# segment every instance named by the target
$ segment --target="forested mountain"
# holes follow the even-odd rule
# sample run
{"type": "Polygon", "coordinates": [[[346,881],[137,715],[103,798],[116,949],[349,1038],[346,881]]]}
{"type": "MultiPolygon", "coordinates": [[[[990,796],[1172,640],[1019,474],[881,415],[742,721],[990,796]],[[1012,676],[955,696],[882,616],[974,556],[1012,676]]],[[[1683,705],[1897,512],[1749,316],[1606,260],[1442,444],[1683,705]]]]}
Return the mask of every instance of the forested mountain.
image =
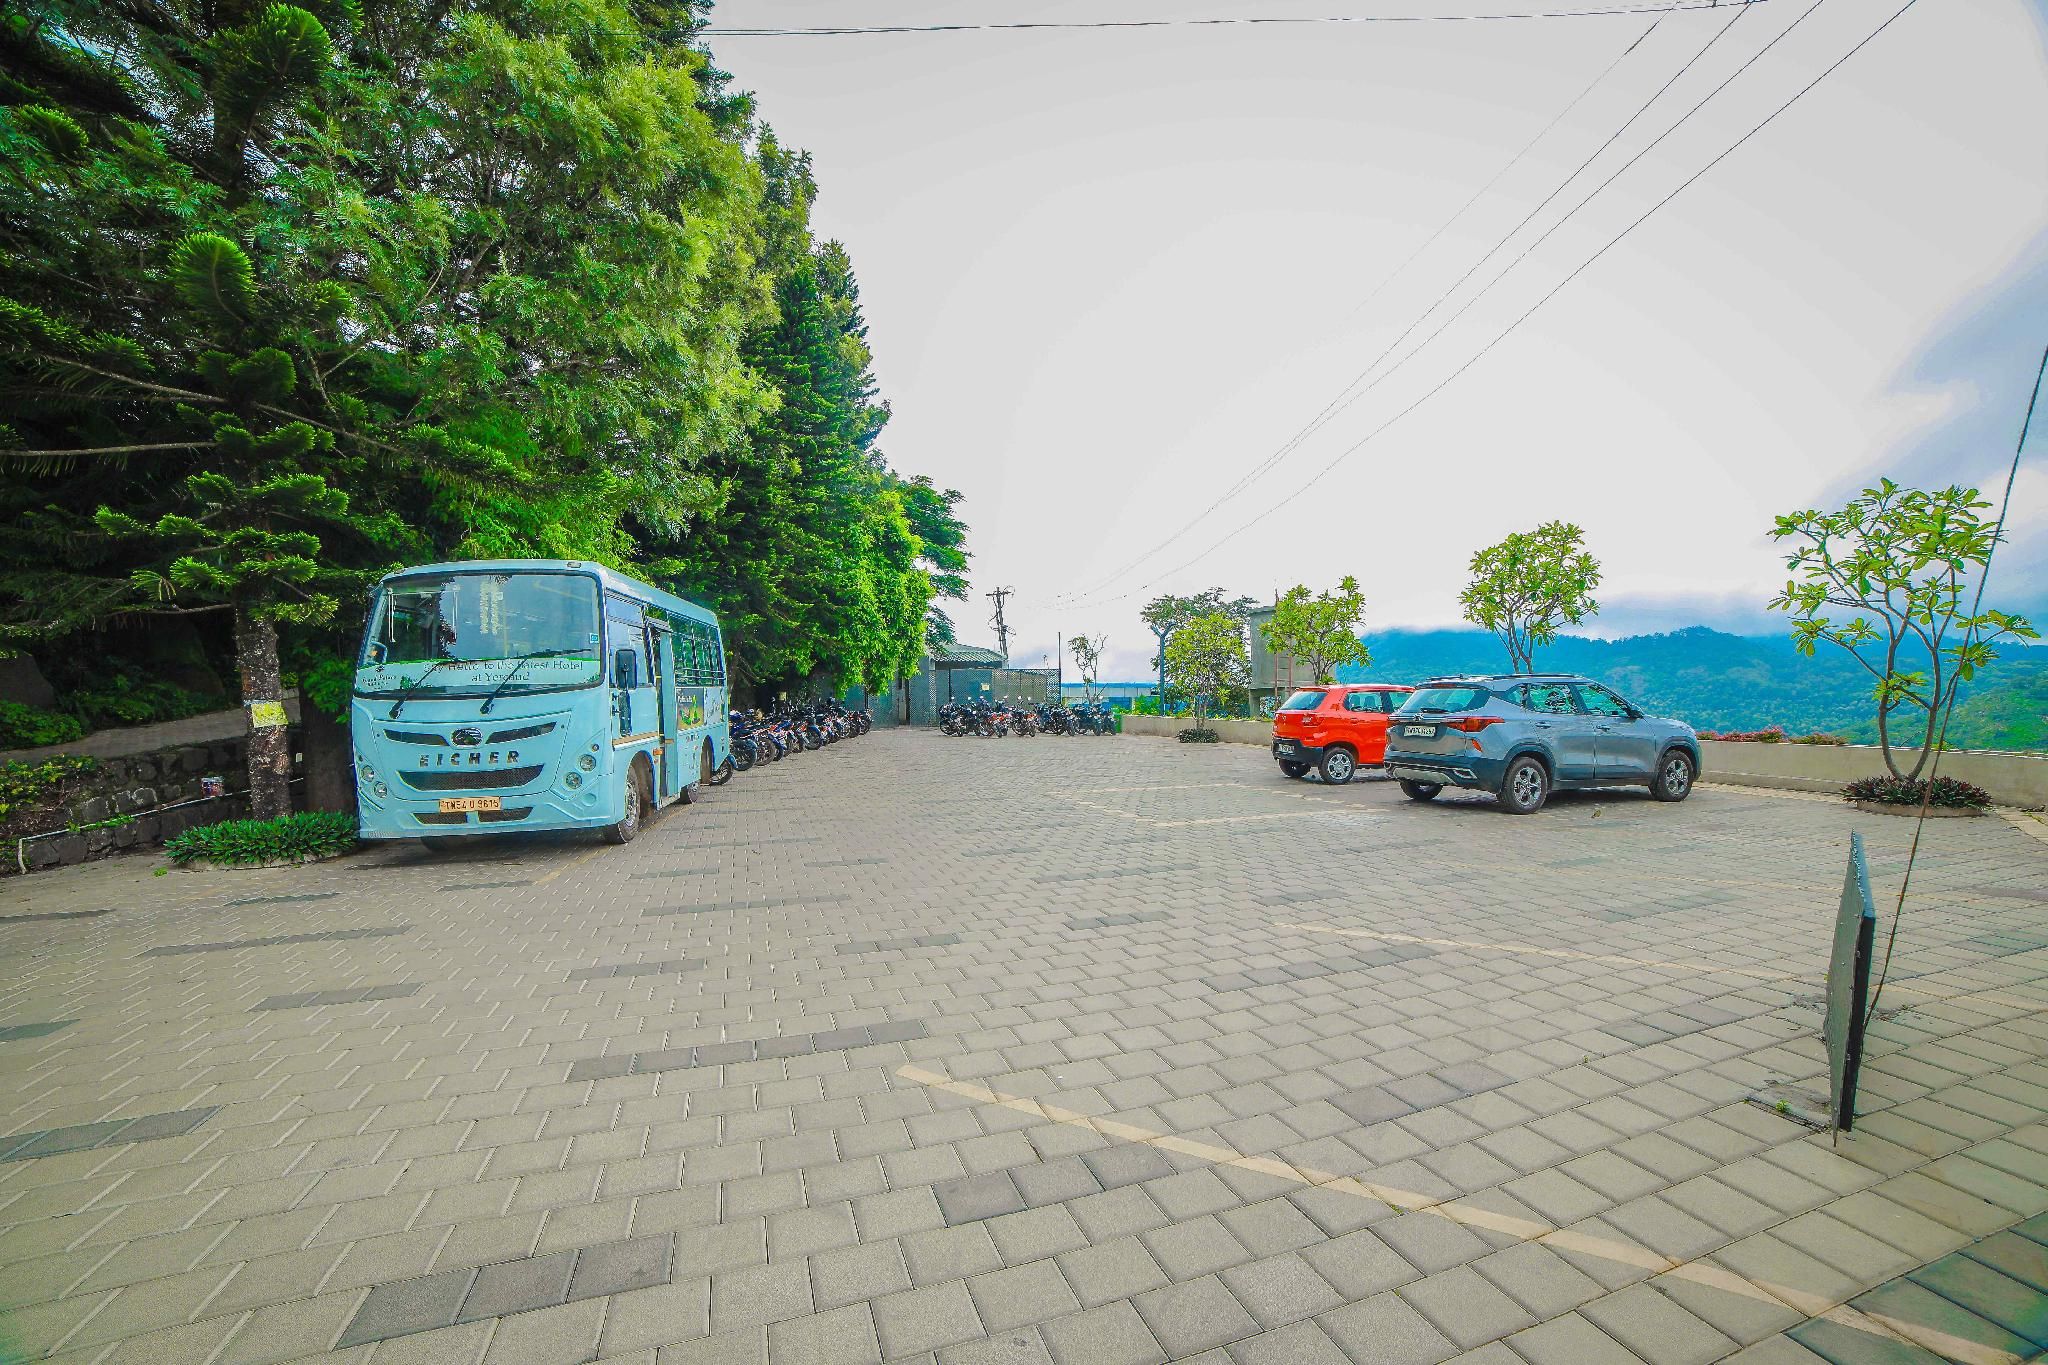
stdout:
{"type": "MultiPolygon", "coordinates": [[[[1606,640],[1567,636],[1537,650],[1537,669],[1585,673],[1606,682],[1649,711],[1679,718],[1706,730],[1752,730],[1780,724],[1791,733],[1822,731],[1858,741],[1876,739],[1869,675],[1837,650],[1824,649],[1811,659],[1799,655],[1787,636],[1746,637],[1693,627],[1673,632],[1606,640]]],[[[2048,646],[2001,648],[1999,659],[1961,694],[1950,735],[1952,745],[1977,748],[2048,749],[2048,646]]],[[[1382,632],[1365,637],[1374,657],[1370,667],[1339,669],[1340,680],[1412,682],[1446,674],[1501,671],[1506,666],[1502,648],[1489,633],[1461,630],[1382,632]]]]}
{"type": "Polygon", "coordinates": [[[179,690],[269,696],[281,669],[332,705],[369,584],[390,567],[451,558],[536,556],[596,560],[707,601],[727,617],[735,674],[744,685],[829,676],[879,684],[921,654],[938,598],[963,594],[964,536],[954,494],[890,469],[878,443],[890,411],[876,390],[853,264],[839,245],[813,236],[809,158],[784,146],[701,46],[699,0],[628,0],[580,11],[516,0],[207,0],[138,5],[29,0],[0,22],[0,641],[33,653],[66,696],[129,674],[179,690]]]}

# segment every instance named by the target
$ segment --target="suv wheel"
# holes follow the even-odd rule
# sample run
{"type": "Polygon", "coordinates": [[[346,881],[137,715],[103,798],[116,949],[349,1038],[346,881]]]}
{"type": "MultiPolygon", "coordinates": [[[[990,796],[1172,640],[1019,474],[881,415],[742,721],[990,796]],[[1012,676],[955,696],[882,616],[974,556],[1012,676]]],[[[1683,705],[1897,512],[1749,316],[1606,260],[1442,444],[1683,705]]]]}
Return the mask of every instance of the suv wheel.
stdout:
{"type": "Polygon", "coordinates": [[[1409,799],[1421,802],[1430,801],[1439,795],[1442,789],[1440,784],[1402,779],[1399,784],[1402,791],[1409,799]]]}
{"type": "Polygon", "coordinates": [[[1690,794],[1695,778],[1694,766],[1689,756],[1678,750],[1671,750],[1661,759],[1657,773],[1650,786],[1651,793],[1657,800],[1671,802],[1682,801],[1690,794]]]}
{"type": "Polygon", "coordinates": [[[1285,777],[1292,779],[1299,779],[1305,777],[1309,769],[1309,764],[1291,761],[1279,761],[1279,767],[1285,777]]]}
{"type": "Polygon", "coordinates": [[[1349,783],[1355,774],[1357,765],[1355,757],[1350,750],[1340,747],[1332,747],[1325,751],[1320,761],[1319,771],[1324,783],[1332,785],[1341,785],[1349,783]]]}
{"type": "Polygon", "coordinates": [[[1509,813],[1519,815],[1533,814],[1543,806],[1549,793],[1550,781],[1547,771],[1539,760],[1527,755],[1513,761],[1507,769],[1498,798],[1499,806],[1509,813]]]}

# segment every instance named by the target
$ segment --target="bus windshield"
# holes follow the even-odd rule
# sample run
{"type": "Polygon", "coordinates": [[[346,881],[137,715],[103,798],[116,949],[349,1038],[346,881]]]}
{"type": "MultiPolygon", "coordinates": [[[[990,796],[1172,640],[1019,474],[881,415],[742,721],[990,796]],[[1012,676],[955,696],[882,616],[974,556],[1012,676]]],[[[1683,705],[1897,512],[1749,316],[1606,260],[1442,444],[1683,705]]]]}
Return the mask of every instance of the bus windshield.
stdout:
{"type": "Polygon", "coordinates": [[[592,576],[568,572],[530,571],[517,573],[457,572],[407,577],[387,582],[377,595],[359,661],[355,692],[360,696],[455,696],[506,688],[511,693],[591,686],[602,679],[598,584],[592,576]]]}

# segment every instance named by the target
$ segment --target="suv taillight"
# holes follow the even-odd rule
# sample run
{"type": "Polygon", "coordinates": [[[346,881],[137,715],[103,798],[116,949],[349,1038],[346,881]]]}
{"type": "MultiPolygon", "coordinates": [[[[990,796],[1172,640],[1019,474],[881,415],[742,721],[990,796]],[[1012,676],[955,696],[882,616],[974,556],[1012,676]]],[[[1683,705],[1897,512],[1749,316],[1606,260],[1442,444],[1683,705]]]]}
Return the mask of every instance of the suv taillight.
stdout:
{"type": "Polygon", "coordinates": [[[1503,723],[1505,718],[1488,716],[1474,716],[1459,718],[1445,722],[1448,728],[1467,733],[1477,733],[1491,726],[1503,723]]]}

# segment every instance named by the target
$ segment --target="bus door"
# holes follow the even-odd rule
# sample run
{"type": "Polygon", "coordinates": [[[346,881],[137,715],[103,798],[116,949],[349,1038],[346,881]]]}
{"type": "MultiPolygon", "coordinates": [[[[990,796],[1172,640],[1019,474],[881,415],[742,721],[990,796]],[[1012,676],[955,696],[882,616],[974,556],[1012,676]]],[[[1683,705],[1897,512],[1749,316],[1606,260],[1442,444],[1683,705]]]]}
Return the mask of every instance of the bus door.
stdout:
{"type": "Polygon", "coordinates": [[[659,736],[659,719],[646,620],[640,603],[608,594],[605,605],[606,633],[614,720],[614,748],[626,748],[659,736]]]}
{"type": "Polygon", "coordinates": [[[663,799],[675,796],[682,780],[677,751],[678,732],[676,698],[673,683],[676,665],[672,630],[665,624],[650,620],[649,627],[651,657],[655,668],[655,691],[660,737],[660,792],[663,799]]]}

